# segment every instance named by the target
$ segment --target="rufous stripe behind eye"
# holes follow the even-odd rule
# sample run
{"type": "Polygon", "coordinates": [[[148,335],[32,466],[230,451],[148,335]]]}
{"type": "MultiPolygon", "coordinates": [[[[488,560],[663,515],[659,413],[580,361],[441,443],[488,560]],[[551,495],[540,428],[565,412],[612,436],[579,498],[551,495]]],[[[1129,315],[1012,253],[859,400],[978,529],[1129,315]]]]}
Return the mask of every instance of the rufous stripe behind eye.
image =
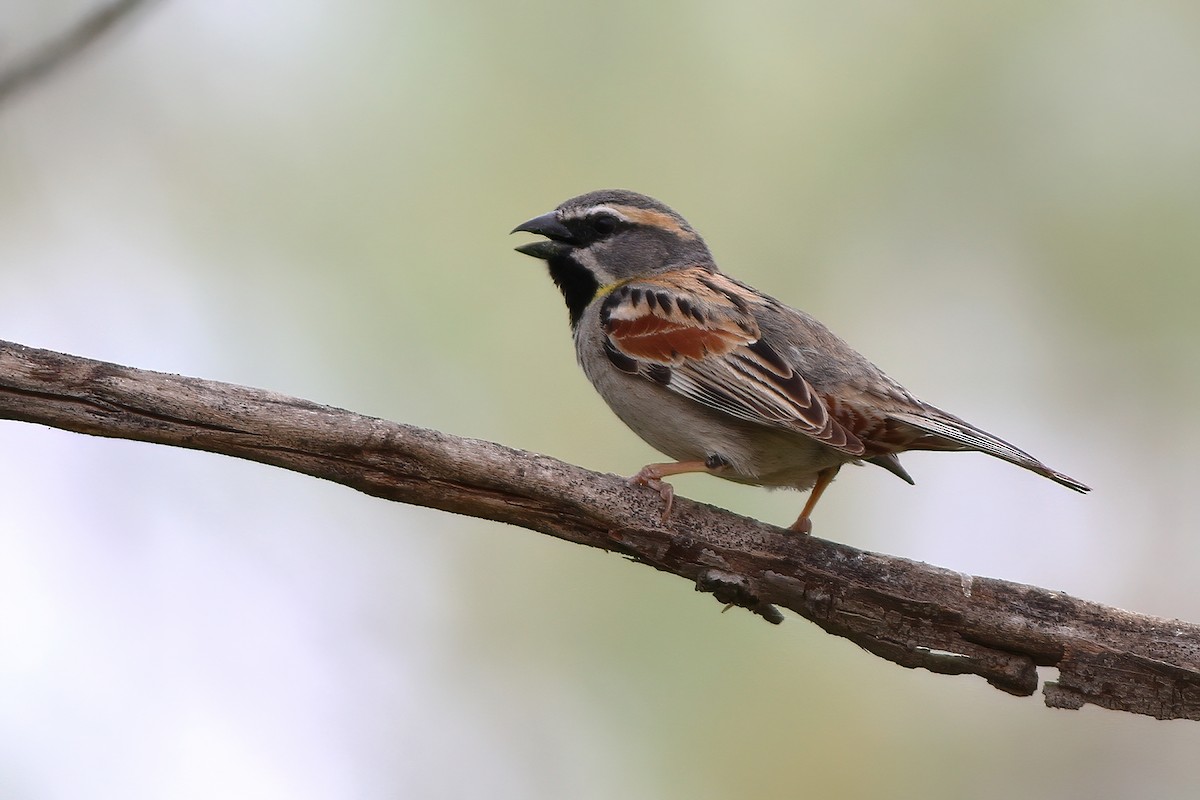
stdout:
{"type": "Polygon", "coordinates": [[[606,207],[630,222],[657,228],[670,232],[679,238],[693,240],[698,238],[697,234],[691,230],[680,220],[666,212],[627,205],[611,204],[606,207]]]}

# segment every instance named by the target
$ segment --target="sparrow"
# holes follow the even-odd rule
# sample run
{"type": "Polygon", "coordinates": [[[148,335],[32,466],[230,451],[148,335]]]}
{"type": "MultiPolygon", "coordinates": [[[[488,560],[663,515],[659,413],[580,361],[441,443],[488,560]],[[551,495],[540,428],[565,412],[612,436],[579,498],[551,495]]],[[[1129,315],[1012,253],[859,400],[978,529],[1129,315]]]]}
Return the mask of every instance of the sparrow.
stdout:
{"type": "Polygon", "coordinates": [[[873,463],[913,485],[897,454],[907,451],[979,451],[1014,464],[1083,494],[1090,487],[1050,468],[1025,451],[919,399],[812,317],[721,272],[703,239],[683,217],[659,201],[629,190],[598,190],[565,201],[554,210],[518,225],[512,230],[546,237],[514,248],[545,263],[566,304],[578,362],[598,393],[627,427],[674,461],[648,464],[628,480],[657,490],[664,500],[663,522],[669,519],[673,491],[663,478],[686,473],[705,473],[744,484],[812,490],[792,531],[811,533],[811,513],[843,465],[873,463]]]}

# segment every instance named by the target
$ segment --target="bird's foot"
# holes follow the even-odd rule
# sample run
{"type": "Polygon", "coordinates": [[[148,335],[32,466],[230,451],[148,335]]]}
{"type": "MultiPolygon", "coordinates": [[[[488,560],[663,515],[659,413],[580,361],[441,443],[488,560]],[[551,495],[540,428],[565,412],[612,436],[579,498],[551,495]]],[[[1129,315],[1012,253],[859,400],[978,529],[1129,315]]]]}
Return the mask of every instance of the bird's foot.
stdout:
{"type": "Polygon", "coordinates": [[[811,519],[806,516],[801,516],[787,529],[804,535],[810,535],[812,531],[812,524],[811,519]]]}
{"type": "Polygon", "coordinates": [[[661,465],[652,464],[644,467],[626,481],[631,485],[646,486],[658,492],[664,501],[664,508],[660,519],[664,525],[668,522],[673,505],[674,491],[672,485],[662,480],[663,473],[657,468],[661,465]]]}
{"type": "Polygon", "coordinates": [[[842,465],[838,465],[820,471],[806,503],[798,519],[790,526],[789,530],[805,535],[811,534],[812,530],[811,514],[821,496],[833,480],[842,465]]]}

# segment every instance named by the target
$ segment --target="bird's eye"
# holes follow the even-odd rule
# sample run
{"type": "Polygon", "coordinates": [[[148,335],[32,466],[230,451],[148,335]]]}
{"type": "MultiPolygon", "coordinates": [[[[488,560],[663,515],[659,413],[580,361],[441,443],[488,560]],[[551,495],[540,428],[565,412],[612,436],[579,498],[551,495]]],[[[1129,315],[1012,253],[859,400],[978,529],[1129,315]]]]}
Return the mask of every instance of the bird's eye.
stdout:
{"type": "Polygon", "coordinates": [[[604,236],[612,233],[617,228],[617,220],[614,216],[607,214],[600,214],[591,218],[590,223],[593,230],[599,235],[604,236]]]}

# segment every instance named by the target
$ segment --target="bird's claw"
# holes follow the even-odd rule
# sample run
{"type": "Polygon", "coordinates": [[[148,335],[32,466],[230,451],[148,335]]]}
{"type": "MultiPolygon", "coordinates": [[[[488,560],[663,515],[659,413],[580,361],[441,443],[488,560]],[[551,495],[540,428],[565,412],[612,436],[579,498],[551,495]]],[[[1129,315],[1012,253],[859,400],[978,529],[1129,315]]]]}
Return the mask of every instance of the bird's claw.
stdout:
{"type": "Polygon", "coordinates": [[[626,481],[631,485],[646,486],[658,492],[664,501],[664,508],[660,519],[664,525],[668,522],[673,505],[674,493],[672,485],[662,480],[658,471],[647,466],[626,481]]]}
{"type": "Polygon", "coordinates": [[[810,518],[806,516],[801,516],[796,522],[789,526],[789,530],[806,535],[811,534],[813,525],[810,518]]]}

